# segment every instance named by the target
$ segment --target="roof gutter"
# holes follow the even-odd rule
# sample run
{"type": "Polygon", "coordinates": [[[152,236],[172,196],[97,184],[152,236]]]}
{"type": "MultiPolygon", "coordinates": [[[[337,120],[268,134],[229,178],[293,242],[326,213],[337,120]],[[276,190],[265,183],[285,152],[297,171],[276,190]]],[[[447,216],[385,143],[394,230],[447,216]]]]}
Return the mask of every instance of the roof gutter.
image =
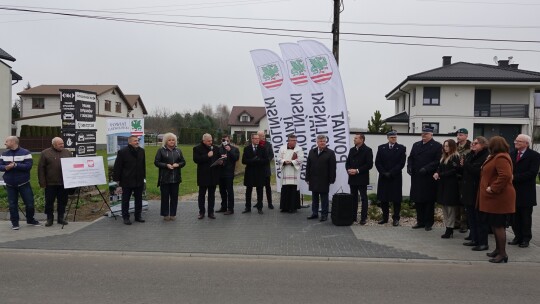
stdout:
{"type": "MultiPolygon", "coordinates": [[[[408,95],[409,98],[408,109],[407,113],[409,114],[409,119],[407,123],[408,127],[407,129],[409,134],[410,132],[410,116],[411,98],[410,93],[401,89],[401,87],[398,87],[398,90],[408,95]]],[[[413,132],[414,134],[414,129],[413,132]]]]}

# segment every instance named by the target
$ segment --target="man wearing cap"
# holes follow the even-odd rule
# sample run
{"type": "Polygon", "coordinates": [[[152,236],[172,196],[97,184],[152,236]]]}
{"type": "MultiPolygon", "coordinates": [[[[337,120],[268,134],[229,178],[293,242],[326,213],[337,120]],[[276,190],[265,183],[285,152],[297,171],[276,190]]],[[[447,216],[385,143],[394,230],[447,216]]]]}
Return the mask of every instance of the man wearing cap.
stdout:
{"type": "MultiPolygon", "coordinates": [[[[460,128],[456,133],[457,151],[460,157],[460,160],[464,160],[469,152],[471,151],[471,142],[468,138],[468,130],[465,128],[460,128]]],[[[467,214],[465,211],[463,203],[460,202],[460,205],[455,207],[455,220],[456,226],[460,226],[460,233],[466,233],[468,229],[468,223],[467,214]]],[[[462,196],[461,192],[462,186],[462,175],[458,173],[458,178],[460,193],[460,197],[462,196]]]]}
{"type": "Polygon", "coordinates": [[[397,132],[393,130],[387,133],[388,143],[379,145],[375,160],[375,165],[379,174],[377,190],[377,198],[381,203],[381,207],[383,215],[382,220],[377,224],[384,224],[388,223],[389,217],[389,202],[393,202],[392,226],[399,226],[401,204],[402,200],[402,171],[406,162],[406,147],[397,143],[397,132]]]}
{"type": "Polygon", "coordinates": [[[531,148],[532,144],[531,137],[524,134],[519,134],[514,141],[515,150],[510,153],[513,164],[513,178],[512,182],[516,193],[516,205],[515,212],[512,223],[512,229],[514,233],[514,239],[507,244],[516,245],[522,248],[529,247],[529,243],[532,237],[532,218],[533,206],[537,206],[536,191],[536,177],[538,173],[540,165],[540,154],[531,148]]]}
{"type": "Polygon", "coordinates": [[[422,130],[422,140],[413,144],[410,154],[407,161],[407,172],[411,177],[410,199],[415,203],[417,218],[417,222],[413,229],[423,228],[427,231],[431,231],[434,221],[434,207],[436,198],[436,194],[437,187],[436,182],[432,177],[438,166],[442,152],[442,145],[433,139],[433,128],[425,126],[422,130]]]}

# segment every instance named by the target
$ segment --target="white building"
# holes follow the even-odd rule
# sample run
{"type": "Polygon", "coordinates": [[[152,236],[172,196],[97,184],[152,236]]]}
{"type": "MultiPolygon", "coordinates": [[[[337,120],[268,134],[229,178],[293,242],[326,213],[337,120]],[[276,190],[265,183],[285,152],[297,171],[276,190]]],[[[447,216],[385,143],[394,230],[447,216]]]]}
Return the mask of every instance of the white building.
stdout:
{"type": "MultiPolygon", "coordinates": [[[[0,118],[1,125],[0,128],[0,138],[2,141],[8,136],[12,135],[12,114],[11,110],[12,106],[12,85],[23,79],[22,77],[12,70],[10,66],[3,61],[10,61],[14,62],[16,59],[0,48],[0,118]],[[15,83],[11,82],[15,80],[15,83]]],[[[4,148],[3,145],[0,149],[4,148]]]]}
{"type": "Polygon", "coordinates": [[[144,115],[148,114],[140,95],[125,95],[117,85],[41,85],[18,93],[22,97],[21,110],[21,117],[16,120],[17,133],[19,136],[22,125],[46,126],[61,126],[60,107],[60,89],[73,89],[94,92],[97,94],[96,117],[96,124],[97,128],[96,141],[98,145],[106,144],[106,118],[144,118],[144,115]]]}
{"type": "Polygon", "coordinates": [[[233,106],[230,113],[229,117],[228,124],[231,130],[231,135],[235,135],[239,139],[241,134],[248,142],[251,134],[261,130],[268,134],[268,121],[266,116],[266,112],[264,107],[256,107],[250,106],[246,107],[242,106],[233,106]]]}
{"type": "Polygon", "coordinates": [[[499,60],[498,65],[478,64],[463,62],[451,63],[451,56],[443,56],[443,66],[437,68],[409,76],[386,95],[386,99],[395,101],[395,115],[384,120],[400,133],[419,133],[424,125],[434,127],[436,133],[446,134],[455,132],[460,128],[468,128],[470,137],[475,136],[489,136],[500,135],[506,138],[511,143],[518,133],[533,134],[540,118],[536,110],[540,108],[540,98],[538,93],[540,89],[540,73],[518,69],[518,64],[510,64],[508,60],[499,60]]]}

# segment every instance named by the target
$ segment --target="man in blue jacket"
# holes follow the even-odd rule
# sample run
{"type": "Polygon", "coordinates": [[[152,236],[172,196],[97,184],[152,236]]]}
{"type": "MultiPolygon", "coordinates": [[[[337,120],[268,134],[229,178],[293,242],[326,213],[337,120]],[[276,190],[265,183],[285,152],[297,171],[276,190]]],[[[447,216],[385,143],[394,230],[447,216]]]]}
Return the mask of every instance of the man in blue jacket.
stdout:
{"type": "Polygon", "coordinates": [[[7,190],[11,222],[13,230],[19,230],[19,220],[18,201],[19,193],[22,198],[26,208],[26,216],[28,224],[37,226],[41,224],[34,218],[34,198],[30,182],[30,173],[33,163],[31,153],[27,150],[19,147],[19,139],[14,136],[8,136],[5,141],[6,151],[2,153],[0,160],[0,171],[5,172],[3,177],[7,190]]]}

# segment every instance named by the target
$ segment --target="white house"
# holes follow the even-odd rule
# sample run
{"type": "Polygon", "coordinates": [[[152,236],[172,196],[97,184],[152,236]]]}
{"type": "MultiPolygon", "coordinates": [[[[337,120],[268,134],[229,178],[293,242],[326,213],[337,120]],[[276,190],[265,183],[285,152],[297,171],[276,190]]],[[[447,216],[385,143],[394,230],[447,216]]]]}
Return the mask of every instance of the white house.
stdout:
{"type": "Polygon", "coordinates": [[[10,61],[14,62],[16,59],[2,49],[0,47],[0,118],[0,139],[3,140],[8,136],[12,135],[12,114],[11,110],[12,106],[12,85],[23,79],[22,77],[12,70],[10,66],[3,61],[10,61]],[[11,82],[15,80],[15,83],[11,82]]]}
{"type": "Polygon", "coordinates": [[[448,134],[456,131],[460,128],[467,128],[471,136],[489,136],[500,135],[506,138],[511,143],[517,134],[523,133],[532,135],[540,119],[539,114],[536,110],[540,108],[540,100],[538,92],[540,88],[540,73],[526,70],[518,69],[518,64],[510,64],[509,60],[499,60],[497,65],[479,64],[463,62],[451,63],[451,56],[443,56],[443,66],[409,76],[387,94],[386,99],[395,101],[395,115],[384,120],[400,133],[419,133],[424,125],[434,127],[436,133],[448,134]]]}
{"type": "Polygon", "coordinates": [[[61,126],[60,107],[60,89],[73,89],[94,92],[97,94],[96,127],[97,125],[96,141],[97,145],[106,144],[106,119],[123,117],[126,118],[142,118],[148,114],[140,95],[125,95],[117,85],[41,85],[18,93],[22,97],[21,110],[21,117],[16,120],[17,134],[20,134],[21,126],[24,125],[47,126],[61,126]]]}
{"type": "Polygon", "coordinates": [[[230,113],[229,117],[228,124],[231,130],[231,135],[236,134],[237,138],[240,138],[240,135],[246,136],[243,138],[249,139],[252,133],[256,133],[257,131],[261,130],[268,134],[268,121],[266,116],[266,112],[264,107],[242,106],[233,106],[230,113]]]}

